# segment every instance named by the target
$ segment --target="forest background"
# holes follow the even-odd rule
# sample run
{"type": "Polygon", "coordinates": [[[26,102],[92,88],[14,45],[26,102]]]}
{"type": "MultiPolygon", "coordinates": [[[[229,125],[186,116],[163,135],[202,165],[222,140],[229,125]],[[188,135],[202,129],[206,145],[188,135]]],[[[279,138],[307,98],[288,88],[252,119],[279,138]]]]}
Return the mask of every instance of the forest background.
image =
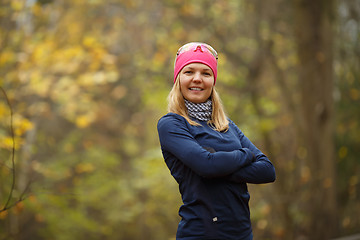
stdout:
{"type": "Polygon", "coordinates": [[[277,179],[275,183],[266,185],[250,185],[251,201],[251,215],[255,239],[328,239],[358,233],[360,229],[360,70],[360,2],[355,0],[272,0],[266,1],[224,0],[0,0],[0,239],[95,239],[133,240],[154,239],[174,239],[179,218],[177,212],[181,202],[176,183],[171,176],[162,158],[156,128],[157,120],[166,113],[166,97],[172,86],[173,62],[176,51],[182,45],[191,41],[201,41],[211,44],[219,53],[219,77],[216,85],[224,104],[228,115],[261,150],[268,155],[276,167],[277,179]]]}

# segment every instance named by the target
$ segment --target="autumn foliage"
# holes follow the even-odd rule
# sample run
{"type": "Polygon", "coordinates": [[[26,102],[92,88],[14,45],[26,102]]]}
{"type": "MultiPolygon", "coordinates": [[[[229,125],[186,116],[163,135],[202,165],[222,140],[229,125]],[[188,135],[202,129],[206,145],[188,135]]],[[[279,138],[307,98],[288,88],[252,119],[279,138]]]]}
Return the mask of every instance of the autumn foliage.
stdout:
{"type": "Polygon", "coordinates": [[[162,158],[156,130],[157,121],[166,111],[166,97],[172,86],[173,61],[177,48],[187,42],[200,41],[210,43],[219,53],[219,76],[216,85],[228,114],[239,126],[269,157],[276,167],[277,180],[273,185],[250,186],[252,221],[255,239],[316,239],[313,234],[334,237],[356,233],[360,225],[360,124],[360,73],[359,64],[360,6],[356,0],[326,1],[326,7],[317,7],[322,1],[298,1],[273,0],[269,1],[177,0],[114,0],[110,1],[88,0],[39,0],[35,1],[15,0],[0,0],[0,104],[0,239],[139,239],[174,239],[179,218],[176,212],[181,204],[176,182],[172,178],[162,158]],[[324,79],[308,81],[314,68],[324,79]],[[316,33],[314,40],[306,42],[304,31],[316,33]],[[315,16],[312,23],[301,21],[309,12],[315,16]],[[315,123],[305,120],[312,112],[316,114],[315,123]],[[321,158],[326,150],[331,154],[326,160],[321,158]],[[327,145],[318,135],[325,133],[327,145]],[[309,132],[307,126],[316,127],[316,131],[309,132]],[[324,223],[331,220],[332,230],[324,223]],[[301,28],[298,24],[307,24],[307,29],[301,28]],[[325,96],[331,101],[322,104],[325,96]]]}

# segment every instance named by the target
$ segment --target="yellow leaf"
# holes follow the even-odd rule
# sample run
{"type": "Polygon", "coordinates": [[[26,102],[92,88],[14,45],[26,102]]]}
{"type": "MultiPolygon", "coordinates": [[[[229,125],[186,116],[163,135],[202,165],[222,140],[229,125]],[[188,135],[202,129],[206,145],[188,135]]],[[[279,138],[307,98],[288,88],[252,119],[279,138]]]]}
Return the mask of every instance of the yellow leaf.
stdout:
{"type": "Polygon", "coordinates": [[[8,211],[3,211],[1,212],[0,213],[0,219],[5,219],[7,217],[8,213],[8,211]]]}
{"type": "Polygon", "coordinates": [[[32,11],[35,16],[41,16],[42,12],[42,8],[40,4],[34,4],[32,7],[32,11]]]}
{"type": "Polygon", "coordinates": [[[13,10],[18,11],[22,10],[24,5],[24,2],[22,1],[13,0],[12,2],[11,0],[11,6],[13,10]]]}
{"type": "Polygon", "coordinates": [[[96,46],[96,39],[93,37],[88,36],[84,38],[83,41],[84,46],[91,48],[96,46]]]}
{"type": "Polygon", "coordinates": [[[339,149],[338,154],[339,158],[343,159],[344,158],[347,156],[348,152],[348,148],[344,146],[343,146],[339,149]]]}
{"type": "Polygon", "coordinates": [[[13,62],[15,59],[15,54],[13,52],[9,51],[5,51],[0,54],[0,66],[10,62],[13,62]]]}
{"type": "Polygon", "coordinates": [[[301,181],[302,183],[306,183],[310,180],[311,176],[311,173],[309,168],[307,167],[303,167],[301,170],[301,181]]]}
{"type": "Polygon", "coordinates": [[[26,132],[27,131],[33,128],[33,123],[31,122],[27,119],[21,119],[20,121],[16,122],[15,127],[15,134],[16,136],[20,136],[26,132]]]}
{"type": "Polygon", "coordinates": [[[356,101],[357,100],[360,98],[360,91],[356,89],[355,90],[354,88],[350,90],[350,95],[351,99],[356,101]]]}
{"type": "Polygon", "coordinates": [[[358,181],[358,176],[352,176],[349,181],[349,185],[352,186],[354,186],[358,184],[359,180],[358,181]]]}
{"type": "Polygon", "coordinates": [[[30,202],[35,203],[37,203],[37,197],[34,195],[30,195],[28,198],[30,202]]]}
{"type": "Polygon", "coordinates": [[[18,215],[23,211],[24,207],[24,203],[21,201],[17,203],[13,209],[13,212],[16,214],[14,215],[18,215]]]}
{"type": "Polygon", "coordinates": [[[7,136],[7,137],[2,138],[4,139],[0,139],[0,147],[2,147],[8,149],[12,149],[13,145],[13,139],[11,137],[7,136]]]}
{"type": "Polygon", "coordinates": [[[124,97],[127,93],[127,88],[124,86],[120,85],[116,87],[112,90],[111,95],[113,97],[116,99],[120,99],[124,97]]]}
{"type": "Polygon", "coordinates": [[[40,214],[36,214],[35,216],[35,220],[38,222],[44,222],[44,216],[40,214]]]}
{"type": "Polygon", "coordinates": [[[76,172],[79,173],[83,173],[90,172],[94,171],[95,168],[92,163],[79,163],[76,167],[76,172]]]}
{"type": "Polygon", "coordinates": [[[74,150],[74,146],[70,144],[66,144],[64,147],[64,151],[67,153],[72,153],[74,150]]]}
{"type": "Polygon", "coordinates": [[[80,128],[83,128],[88,127],[91,123],[91,118],[90,120],[89,116],[85,115],[81,116],[79,116],[77,117],[75,123],[76,121],[76,125],[80,128]]]}
{"type": "Polygon", "coordinates": [[[0,103],[0,117],[10,115],[10,111],[7,106],[3,103],[0,103]]]}

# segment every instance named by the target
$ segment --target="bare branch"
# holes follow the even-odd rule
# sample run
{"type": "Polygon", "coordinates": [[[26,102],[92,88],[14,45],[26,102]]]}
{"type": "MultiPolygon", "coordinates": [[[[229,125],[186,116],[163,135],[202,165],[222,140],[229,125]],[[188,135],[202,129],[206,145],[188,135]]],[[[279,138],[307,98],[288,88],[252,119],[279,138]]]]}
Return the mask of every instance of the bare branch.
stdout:
{"type": "MultiPolygon", "coordinates": [[[[5,90],[1,87],[0,88],[4,95],[6,100],[9,107],[10,113],[10,131],[12,139],[12,154],[11,158],[12,168],[11,167],[12,173],[12,183],[9,195],[7,200],[3,208],[3,209],[0,210],[0,212],[5,211],[14,205],[9,206],[11,205],[9,205],[12,198],[13,193],[15,186],[15,162],[15,138],[13,126],[13,113],[11,105],[8,97],[5,90]]],[[[22,201],[21,197],[18,201],[22,201]]],[[[16,203],[13,204],[15,205],[16,203]]]]}

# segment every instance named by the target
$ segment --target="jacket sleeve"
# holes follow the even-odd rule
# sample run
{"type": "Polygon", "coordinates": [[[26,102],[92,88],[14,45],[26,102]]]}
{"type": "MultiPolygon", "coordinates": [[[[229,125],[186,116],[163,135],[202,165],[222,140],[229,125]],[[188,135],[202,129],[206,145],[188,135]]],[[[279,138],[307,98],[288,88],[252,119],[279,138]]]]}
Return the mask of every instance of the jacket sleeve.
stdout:
{"type": "Polygon", "coordinates": [[[194,138],[189,131],[186,120],[182,117],[178,115],[166,115],[158,121],[158,132],[162,151],[167,151],[173,155],[200,176],[208,178],[223,177],[227,176],[230,174],[251,163],[253,156],[252,152],[249,149],[245,148],[240,149],[229,152],[223,152],[219,151],[214,153],[210,153],[200,146],[198,142],[194,138]]]}
{"type": "Polygon", "coordinates": [[[228,179],[235,182],[242,183],[250,183],[257,184],[274,182],[276,178],[275,172],[275,168],[266,155],[261,152],[242,132],[235,124],[233,124],[235,127],[239,137],[242,146],[251,150],[255,156],[254,160],[251,164],[244,167],[231,174],[228,179]]]}

